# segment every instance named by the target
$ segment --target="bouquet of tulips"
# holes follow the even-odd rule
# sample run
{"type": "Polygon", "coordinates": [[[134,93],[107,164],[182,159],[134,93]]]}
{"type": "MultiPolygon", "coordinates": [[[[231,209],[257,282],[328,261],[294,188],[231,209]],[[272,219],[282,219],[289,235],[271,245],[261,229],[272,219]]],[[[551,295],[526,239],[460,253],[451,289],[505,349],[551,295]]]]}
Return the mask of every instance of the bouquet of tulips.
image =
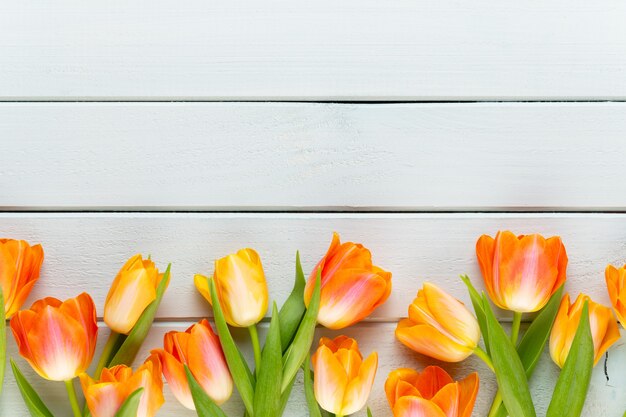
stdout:
{"type": "MultiPolygon", "coordinates": [[[[303,372],[304,390],[311,417],[345,417],[366,407],[379,364],[376,351],[363,358],[356,340],[341,333],[333,338],[322,337],[310,357],[317,324],[340,331],[366,318],[391,295],[391,273],[373,264],[370,251],[359,243],[341,242],[335,233],[329,248],[306,279],[297,253],[293,290],[279,310],[275,302],[269,308],[269,291],[259,254],[249,247],[217,260],[212,276],[195,275],[195,287],[212,306],[214,326],[205,317],[183,332],[171,331],[164,335],[163,346],[151,350],[149,356],[135,369],[131,368],[151,326],[170,279],[170,266],[161,274],[151,259],[136,254],[124,264],[112,283],[104,305],[104,322],[111,331],[93,371],[89,373],[99,330],[94,302],[86,292],[64,301],[49,297],[37,301],[28,309],[19,310],[39,276],[43,255],[42,246],[9,239],[0,240],[0,313],[8,317],[21,356],[45,379],[65,382],[74,417],[153,417],[164,403],[163,376],[178,402],[203,417],[226,417],[222,407],[236,387],[248,417],[281,417],[299,372],[303,372]],[[255,361],[248,363],[231,333],[231,328],[247,327],[255,361]],[[270,313],[271,317],[263,345],[256,326],[270,313]],[[85,401],[84,407],[73,385],[78,378],[85,401]]],[[[475,247],[487,294],[480,294],[467,276],[462,276],[474,309],[473,314],[459,301],[434,284],[426,282],[409,308],[408,317],[398,323],[395,334],[399,341],[415,351],[445,362],[460,362],[475,353],[493,372],[499,388],[488,416],[534,417],[536,413],[528,383],[548,340],[551,357],[561,370],[546,417],[580,417],[593,367],[620,335],[613,311],[580,294],[572,305],[568,294],[562,295],[568,258],[560,237],[543,238],[539,235],[516,236],[510,232],[499,232],[495,237],[481,236],[475,247]],[[511,311],[513,320],[509,335],[498,321],[489,299],[499,308],[511,311]],[[534,313],[534,319],[519,338],[524,313],[534,313]]],[[[394,417],[470,417],[479,389],[479,376],[475,372],[456,382],[442,367],[429,366],[421,371],[403,368],[390,372],[384,387],[394,417]]],[[[623,325],[626,314],[626,267],[607,266],[606,281],[611,302],[623,325]]],[[[15,380],[32,416],[52,417],[51,411],[21,372],[17,364],[11,360],[15,380]]],[[[4,316],[0,322],[0,378],[6,360],[4,316]]]]}

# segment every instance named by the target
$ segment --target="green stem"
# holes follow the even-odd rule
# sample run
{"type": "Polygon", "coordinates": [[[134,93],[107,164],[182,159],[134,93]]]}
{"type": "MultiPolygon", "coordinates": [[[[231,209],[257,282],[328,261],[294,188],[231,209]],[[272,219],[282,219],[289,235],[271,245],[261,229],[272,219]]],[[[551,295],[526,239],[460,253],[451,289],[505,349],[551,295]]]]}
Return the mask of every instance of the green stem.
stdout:
{"type": "Polygon", "coordinates": [[[82,415],[74,387],[72,379],[64,381],[67,390],[72,410],[75,417],[82,417],[82,415]]]}
{"type": "Polygon", "coordinates": [[[517,343],[519,332],[522,316],[522,312],[514,312],[512,328],[511,333],[511,340],[514,346],[517,346],[517,343]]]}
{"type": "Polygon", "coordinates": [[[258,334],[256,324],[254,324],[248,327],[248,329],[250,334],[254,352],[255,366],[255,373],[258,378],[261,362],[261,351],[258,334]]]}
{"type": "Polygon", "coordinates": [[[118,342],[118,340],[122,335],[112,330],[102,352],[96,369],[94,373],[94,379],[99,379],[101,372],[109,363],[113,356],[115,352],[113,352],[118,342]]]}
{"type": "Polygon", "coordinates": [[[489,412],[488,417],[493,417],[497,415],[499,409],[502,402],[502,395],[500,390],[498,388],[496,395],[493,400],[491,408],[489,412]]]}
{"type": "Polygon", "coordinates": [[[474,354],[480,358],[491,370],[495,372],[493,364],[488,354],[483,350],[479,347],[475,347],[474,354]]]}

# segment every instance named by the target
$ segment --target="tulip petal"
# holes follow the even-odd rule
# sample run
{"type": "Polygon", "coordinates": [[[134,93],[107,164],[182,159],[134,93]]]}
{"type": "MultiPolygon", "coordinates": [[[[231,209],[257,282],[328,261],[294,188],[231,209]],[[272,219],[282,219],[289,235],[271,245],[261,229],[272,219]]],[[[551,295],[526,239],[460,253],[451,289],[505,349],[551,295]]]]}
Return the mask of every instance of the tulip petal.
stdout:
{"type": "Polygon", "coordinates": [[[200,274],[194,274],[194,284],[196,288],[205,299],[212,305],[208,281],[208,277],[200,274]]]}
{"type": "Polygon", "coordinates": [[[477,395],[479,388],[479,378],[477,373],[473,373],[464,379],[458,382],[459,390],[459,417],[471,417],[477,395]]]}
{"type": "Polygon", "coordinates": [[[314,383],[314,390],[316,399],[322,408],[327,411],[335,414],[341,412],[343,400],[348,382],[348,378],[342,365],[335,357],[330,349],[325,346],[320,346],[316,352],[313,359],[315,376],[314,383]]]}
{"type": "Polygon", "coordinates": [[[397,402],[393,410],[394,417],[447,417],[445,413],[434,403],[423,398],[417,397],[402,397],[397,402]]]}
{"type": "Polygon", "coordinates": [[[355,378],[351,379],[346,388],[343,401],[342,415],[348,415],[353,414],[364,407],[370,394],[376,373],[378,364],[378,356],[376,352],[372,352],[365,360],[360,367],[358,374],[355,378]]]}
{"type": "Polygon", "coordinates": [[[171,391],[179,402],[186,408],[190,410],[195,410],[195,407],[189,386],[187,381],[183,363],[180,362],[169,353],[162,349],[156,349],[151,352],[158,355],[162,365],[163,376],[164,376],[171,391]]]}
{"type": "Polygon", "coordinates": [[[387,399],[392,410],[397,399],[403,396],[422,396],[418,389],[414,386],[419,377],[419,373],[413,369],[405,368],[400,368],[390,372],[384,386],[387,399]]]}
{"type": "Polygon", "coordinates": [[[381,301],[384,296],[388,296],[387,281],[379,275],[365,270],[341,269],[334,275],[333,279],[328,281],[326,285],[322,290],[320,309],[318,315],[318,321],[327,328],[334,329],[344,328],[361,320],[368,316],[381,301]]]}
{"type": "Polygon", "coordinates": [[[147,306],[156,299],[156,288],[153,279],[148,272],[144,268],[121,272],[117,284],[111,288],[105,304],[104,319],[108,326],[118,333],[124,334],[128,334],[147,306]]]}
{"type": "Polygon", "coordinates": [[[452,383],[445,386],[440,390],[432,397],[431,401],[439,407],[444,413],[448,417],[457,417],[459,413],[459,389],[457,383],[452,383]]]}
{"type": "Polygon", "coordinates": [[[437,366],[427,366],[421,374],[418,374],[418,378],[415,380],[414,384],[421,394],[422,397],[429,400],[435,396],[437,392],[447,385],[453,383],[454,381],[450,375],[443,369],[437,366]]]}
{"type": "Polygon", "coordinates": [[[395,333],[398,340],[408,347],[415,351],[439,360],[450,362],[458,362],[464,360],[472,354],[473,350],[457,343],[456,343],[436,329],[427,325],[415,325],[408,319],[403,319],[399,323],[395,333]]]}

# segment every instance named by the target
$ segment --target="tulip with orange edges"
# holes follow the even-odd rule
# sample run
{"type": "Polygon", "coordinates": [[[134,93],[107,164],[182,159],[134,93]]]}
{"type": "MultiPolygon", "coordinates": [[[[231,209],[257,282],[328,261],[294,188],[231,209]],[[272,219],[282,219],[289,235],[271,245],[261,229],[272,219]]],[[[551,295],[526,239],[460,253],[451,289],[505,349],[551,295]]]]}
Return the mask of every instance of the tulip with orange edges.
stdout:
{"type": "Polygon", "coordinates": [[[626,265],[619,269],[609,264],[606,269],[605,274],[607,288],[612,305],[617,316],[623,327],[626,329],[626,265]]]}
{"type": "Polygon", "coordinates": [[[318,270],[321,270],[321,300],[318,315],[318,322],[328,328],[333,329],[341,329],[361,321],[387,300],[391,292],[391,273],[373,265],[370,251],[362,245],[351,242],[340,243],[339,235],[334,232],[332,241],[326,255],[321,259],[312,272],[306,284],[304,295],[305,303],[308,307],[313,291],[318,270]]]}
{"type": "Polygon", "coordinates": [[[39,277],[41,267],[44,255],[41,245],[30,246],[25,240],[0,239],[0,284],[3,294],[5,315],[7,319],[12,317],[21,307],[28,296],[39,277]]]}
{"type": "Polygon", "coordinates": [[[314,392],[316,400],[323,409],[329,412],[334,413],[336,417],[341,417],[357,412],[365,406],[373,384],[378,364],[378,357],[376,352],[371,353],[364,361],[359,349],[356,340],[343,336],[339,336],[334,339],[322,337],[319,342],[319,346],[312,358],[313,368],[315,376],[314,381],[314,392]]]}
{"type": "Polygon", "coordinates": [[[164,335],[164,349],[153,349],[152,353],[158,355],[162,365],[163,373],[170,389],[179,402],[185,407],[191,410],[196,410],[187,379],[184,365],[188,366],[191,373],[210,398],[219,406],[230,398],[233,388],[233,381],[218,337],[213,331],[208,321],[204,319],[190,327],[184,332],[171,331],[164,335]]]}
{"type": "Polygon", "coordinates": [[[429,366],[421,373],[411,369],[403,368],[391,371],[385,384],[385,389],[388,401],[395,417],[471,417],[479,386],[479,378],[477,373],[473,373],[461,381],[455,382],[442,368],[435,366],[429,366]]]}
{"type": "Polygon", "coordinates": [[[479,326],[476,319],[464,304],[435,285],[427,282],[419,292],[408,310],[409,317],[401,320],[398,324],[395,334],[399,341],[416,352],[447,362],[458,362],[464,360],[473,353],[479,353],[478,343],[481,335],[479,326]]]}
{"type": "Polygon", "coordinates": [[[137,411],[137,417],[153,417],[164,402],[163,391],[163,384],[161,376],[161,365],[156,355],[152,355],[135,371],[125,365],[117,365],[110,368],[104,368],[98,380],[93,379],[85,373],[80,375],[81,384],[88,408],[93,417],[114,417],[119,409],[128,397],[139,388],[143,388],[137,411]]]}
{"type": "Polygon", "coordinates": [[[549,342],[550,353],[553,360],[559,367],[563,367],[569,353],[573,339],[576,333],[585,301],[588,301],[589,321],[594,347],[594,367],[610,346],[620,338],[620,332],[615,318],[610,308],[592,301],[589,296],[580,293],[574,303],[570,305],[570,297],[567,293],[562,299],[552,329],[549,342]]]}
{"type": "Polygon", "coordinates": [[[106,298],[104,312],[104,320],[108,327],[119,334],[128,334],[133,328],[145,309],[157,298],[157,288],[164,276],[158,270],[150,259],[142,259],[142,255],[138,254],[129,259],[119,271],[111,286],[106,298]]]}
{"type": "Polygon", "coordinates": [[[44,298],[35,302],[30,309],[18,311],[12,318],[10,323],[20,354],[42,378],[57,381],[64,381],[67,389],[75,416],[81,416],[72,381],[76,376],[86,371],[89,366],[94,354],[98,330],[96,318],[96,310],[92,298],[85,292],[75,298],[71,298],[63,302],[53,297],[44,298]]]}

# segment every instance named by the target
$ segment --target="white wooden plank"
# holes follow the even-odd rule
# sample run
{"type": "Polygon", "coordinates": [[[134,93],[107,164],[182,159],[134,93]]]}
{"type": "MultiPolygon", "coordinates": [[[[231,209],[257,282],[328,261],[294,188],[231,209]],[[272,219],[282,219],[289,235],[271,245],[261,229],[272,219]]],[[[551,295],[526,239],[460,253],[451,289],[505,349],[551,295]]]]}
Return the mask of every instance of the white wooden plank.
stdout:
{"type": "Polygon", "coordinates": [[[208,306],[193,286],[193,273],[213,273],[212,261],[245,246],[253,247],[261,254],[271,294],[281,305],[289,293],[293,284],[295,250],[300,249],[304,268],[308,274],[327,249],[333,231],[338,231],[344,239],[363,243],[372,250],[374,263],[393,273],[393,290],[388,302],[374,313],[373,320],[394,321],[407,314],[408,306],[425,279],[437,283],[462,300],[470,303],[458,274],[468,273],[479,288],[483,288],[475,255],[475,242],[482,233],[494,234],[499,228],[526,234],[536,232],[549,236],[557,234],[563,237],[569,256],[567,290],[574,295],[583,291],[599,302],[609,304],[604,278],[606,264],[623,265],[626,261],[626,214],[212,214],[190,213],[61,213],[2,213],[0,217],[0,235],[43,243],[46,255],[42,275],[28,302],[47,295],[65,298],[87,289],[93,296],[100,312],[111,281],[125,260],[135,253],[150,254],[161,268],[172,262],[172,280],[159,311],[159,316],[167,318],[201,317],[208,314],[208,306]]]}
{"type": "MultiPolygon", "coordinates": [[[[414,353],[395,340],[393,334],[395,325],[391,323],[363,324],[347,329],[344,333],[358,340],[362,352],[366,355],[375,350],[379,355],[379,366],[373,389],[368,403],[376,417],[392,416],[384,392],[384,382],[389,372],[400,367],[409,367],[420,370],[429,365],[436,364],[443,367],[456,378],[462,378],[474,371],[478,371],[481,379],[479,393],[473,415],[477,417],[486,417],[495,389],[495,379],[486,366],[473,357],[459,364],[449,364],[438,362],[414,353]]],[[[623,411],[626,400],[626,367],[626,343],[622,339],[609,352],[607,370],[610,380],[605,379],[602,360],[594,370],[592,380],[583,416],[619,416],[623,411]]],[[[552,363],[547,350],[538,366],[531,384],[533,398],[539,415],[544,415],[558,374],[557,367],[552,363]]],[[[56,415],[66,415],[68,410],[64,384],[40,380],[22,359],[17,359],[18,364],[56,415]]],[[[29,417],[28,413],[14,383],[13,375],[8,374],[0,402],[0,416],[29,417]]],[[[138,363],[148,356],[150,349],[162,346],[162,334],[170,330],[184,330],[189,323],[156,323],[138,356],[138,363]]],[[[294,388],[285,416],[292,417],[304,417],[308,415],[300,377],[294,388]]],[[[166,384],[165,389],[166,403],[157,415],[189,417],[195,415],[178,404],[166,384]]],[[[235,393],[224,408],[229,416],[243,415],[243,406],[235,393]]],[[[234,333],[244,350],[248,347],[246,331],[234,333]]],[[[18,357],[17,349],[11,336],[9,336],[8,355],[18,357]]],[[[340,333],[320,329],[314,342],[316,346],[319,336],[324,335],[334,337],[340,333]]],[[[100,346],[104,344],[108,333],[106,328],[102,328],[99,338],[100,346]]],[[[251,364],[252,355],[248,348],[246,355],[251,364]]],[[[366,416],[363,411],[354,416],[366,416]]],[[[623,338],[626,333],[622,330],[623,338]]]]}
{"type": "Polygon", "coordinates": [[[626,30],[623,24],[626,4],[620,0],[531,2],[521,5],[510,0],[494,5],[485,0],[469,4],[455,0],[381,2],[373,0],[298,2],[275,0],[233,2],[192,0],[179,5],[165,0],[151,1],[93,3],[68,0],[47,4],[31,1],[3,4],[0,10],[0,99],[191,99],[386,100],[497,99],[592,98],[614,99],[626,97],[626,30]]]}
{"type": "Polygon", "coordinates": [[[84,209],[283,210],[500,210],[505,209],[626,210],[626,184],[623,180],[626,120],[626,103],[418,104],[380,105],[219,103],[211,104],[83,104],[0,104],[0,209],[84,209]]]}

